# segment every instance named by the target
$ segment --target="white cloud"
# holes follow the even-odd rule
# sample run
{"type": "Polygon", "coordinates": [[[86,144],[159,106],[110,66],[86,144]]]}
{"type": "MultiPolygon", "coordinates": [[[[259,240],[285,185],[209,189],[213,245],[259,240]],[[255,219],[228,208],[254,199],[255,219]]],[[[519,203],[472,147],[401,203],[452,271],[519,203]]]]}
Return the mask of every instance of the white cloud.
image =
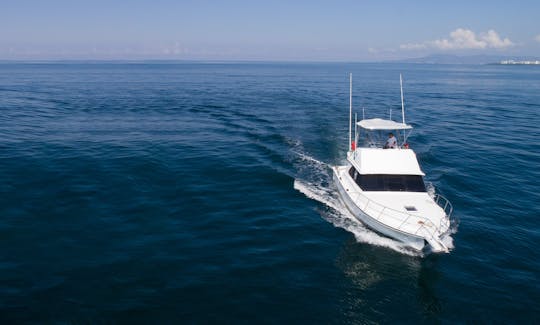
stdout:
{"type": "Polygon", "coordinates": [[[514,45],[512,41],[508,38],[501,39],[499,35],[493,30],[489,30],[486,34],[481,34],[481,38],[487,45],[487,47],[494,48],[505,48],[510,47],[514,45]]]}
{"type": "Polygon", "coordinates": [[[401,44],[400,46],[400,49],[409,50],[416,50],[423,49],[427,48],[427,45],[424,43],[409,43],[405,44],[401,44]]]}
{"type": "Polygon", "coordinates": [[[538,34],[535,38],[536,41],[539,42],[540,42],[540,34],[538,34]]]}
{"type": "Polygon", "coordinates": [[[436,48],[442,50],[476,49],[481,49],[494,48],[501,49],[513,46],[515,44],[508,38],[503,39],[493,30],[489,30],[485,33],[481,33],[477,36],[472,30],[462,28],[458,28],[450,33],[449,38],[438,39],[433,41],[428,41],[421,43],[409,43],[400,45],[400,49],[409,50],[416,50],[430,48],[436,48]]]}
{"type": "Polygon", "coordinates": [[[486,47],[486,43],[482,41],[478,40],[474,32],[466,29],[458,28],[450,33],[450,40],[446,39],[441,39],[433,41],[433,45],[438,48],[443,50],[452,49],[481,49],[486,47]]]}

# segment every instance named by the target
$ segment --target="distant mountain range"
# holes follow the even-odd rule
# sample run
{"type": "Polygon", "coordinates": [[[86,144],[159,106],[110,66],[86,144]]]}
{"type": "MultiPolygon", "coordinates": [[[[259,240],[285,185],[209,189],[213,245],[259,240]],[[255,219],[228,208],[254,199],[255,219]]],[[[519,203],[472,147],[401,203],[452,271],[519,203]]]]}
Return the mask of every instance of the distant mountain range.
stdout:
{"type": "Polygon", "coordinates": [[[532,61],[539,60],[539,58],[532,57],[514,56],[483,55],[460,56],[454,55],[449,55],[435,54],[428,56],[417,58],[397,60],[393,60],[390,62],[403,63],[411,63],[434,64],[498,64],[502,61],[508,60],[521,61],[532,61]]]}

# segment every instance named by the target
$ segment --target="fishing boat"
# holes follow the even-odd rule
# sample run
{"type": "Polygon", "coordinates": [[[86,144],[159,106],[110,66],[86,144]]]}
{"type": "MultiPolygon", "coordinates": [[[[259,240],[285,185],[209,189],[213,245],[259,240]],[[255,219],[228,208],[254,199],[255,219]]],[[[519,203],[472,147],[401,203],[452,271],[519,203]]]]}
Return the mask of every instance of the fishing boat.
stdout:
{"type": "Polygon", "coordinates": [[[386,119],[376,118],[359,120],[354,119],[354,141],[352,137],[352,73],[350,79],[349,136],[349,149],[347,153],[347,163],[342,166],[333,166],[333,175],[340,197],[347,208],[355,217],[365,225],[378,233],[396,240],[415,250],[439,253],[450,251],[443,241],[450,228],[450,219],[453,209],[451,203],[441,195],[428,192],[423,179],[425,175],[418,162],[416,155],[407,142],[412,126],[405,122],[402,79],[400,75],[402,121],[398,122],[391,119],[386,119]]]}

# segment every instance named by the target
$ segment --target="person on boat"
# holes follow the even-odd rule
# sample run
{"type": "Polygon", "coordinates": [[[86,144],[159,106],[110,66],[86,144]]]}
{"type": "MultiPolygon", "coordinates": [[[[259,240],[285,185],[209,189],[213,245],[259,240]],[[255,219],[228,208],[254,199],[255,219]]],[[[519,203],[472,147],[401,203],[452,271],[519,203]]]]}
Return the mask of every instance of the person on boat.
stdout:
{"type": "Polygon", "coordinates": [[[389,133],[388,138],[384,147],[384,149],[392,148],[393,149],[397,148],[397,140],[393,134],[394,133],[389,133]]]}

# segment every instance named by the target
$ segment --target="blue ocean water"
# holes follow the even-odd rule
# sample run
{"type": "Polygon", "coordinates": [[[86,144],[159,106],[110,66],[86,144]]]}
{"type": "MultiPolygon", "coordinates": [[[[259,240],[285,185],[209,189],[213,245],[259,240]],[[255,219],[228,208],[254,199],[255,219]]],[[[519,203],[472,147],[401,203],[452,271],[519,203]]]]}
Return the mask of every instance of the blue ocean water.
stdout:
{"type": "Polygon", "coordinates": [[[326,63],[56,63],[0,63],[0,318],[1,323],[172,323],[184,322],[251,323],[299,323],[538,322],[540,314],[540,254],[537,247],[540,242],[540,144],[540,71],[537,67],[326,63]],[[336,198],[328,166],[343,163],[348,142],[348,72],[354,73],[354,108],[359,113],[364,106],[367,117],[385,116],[391,107],[396,117],[400,111],[399,73],[403,73],[407,120],[416,127],[409,140],[431,185],[454,203],[453,249],[450,254],[421,256],[406,253],[397,243],[374,234],[349,218],[336,198]]]}

